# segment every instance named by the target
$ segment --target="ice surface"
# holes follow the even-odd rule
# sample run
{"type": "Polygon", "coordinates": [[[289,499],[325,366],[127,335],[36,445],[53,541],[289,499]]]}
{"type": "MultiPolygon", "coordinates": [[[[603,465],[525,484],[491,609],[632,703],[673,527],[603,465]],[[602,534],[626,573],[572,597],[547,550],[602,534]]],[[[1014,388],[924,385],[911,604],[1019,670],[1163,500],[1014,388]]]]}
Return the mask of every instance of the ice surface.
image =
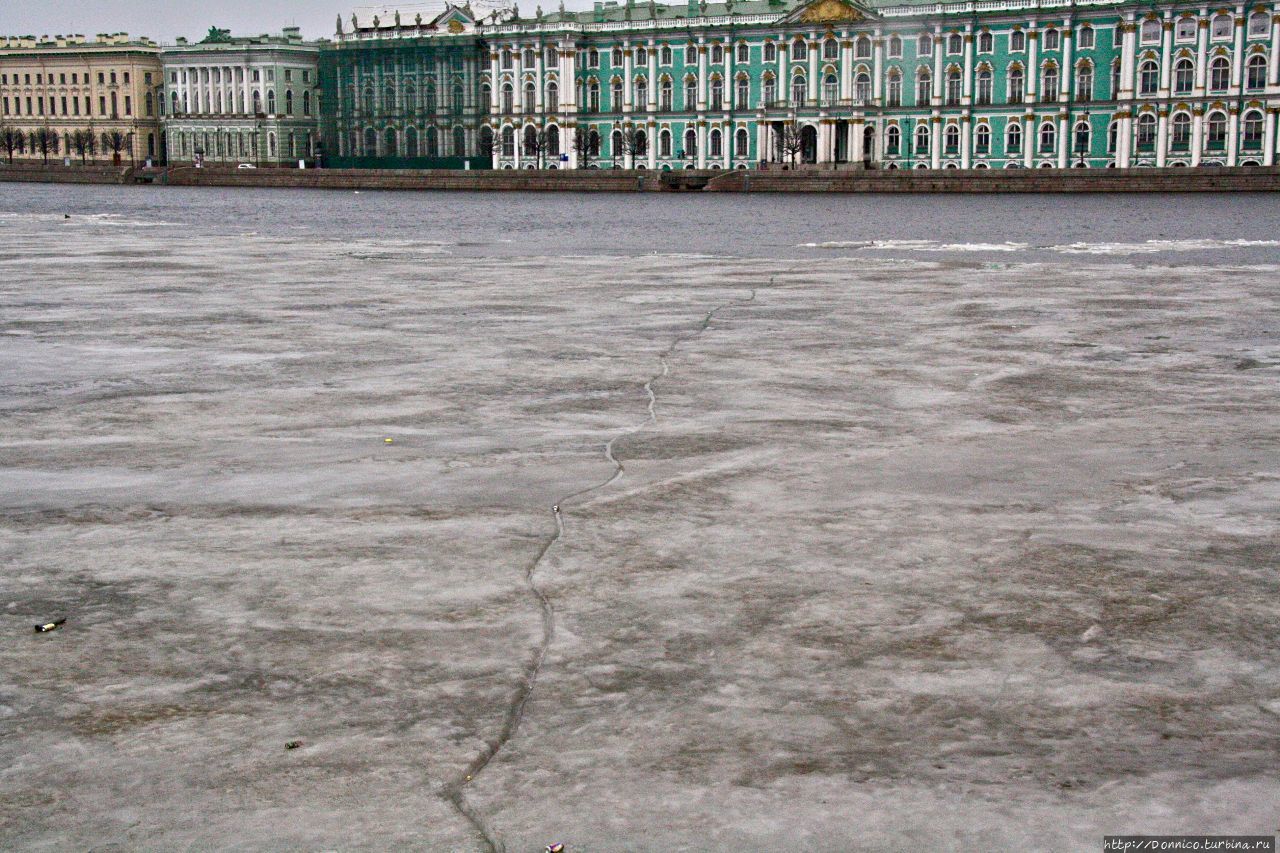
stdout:
{"type": "Polygon", "coordinates": [[[558,531],[551,505],[612,476],[606,442],[626,471],[615,483],[562,503],[564,533],[538,563],[534,580],[554,607],[554,634],[519,728],[464,795],[509,851],[564,841],[570,850],[1098,849],[1102,833],[1274,832],[1279,731],[1280,321],[1276,265],[1130,266],[1113,260],[982,264],[940,251],[922,259],[734,258],[699,254],[456,256],[438,242],[169,232],[129,213],[109,229],[85,220],[0,219],[0,562],[0,846],[13,849],[484,849],[444,790],[496,738],[543,633],[524,574],[558,531]],[[62,615],[63,629],[35,636],[32,624],[62,615]]]}

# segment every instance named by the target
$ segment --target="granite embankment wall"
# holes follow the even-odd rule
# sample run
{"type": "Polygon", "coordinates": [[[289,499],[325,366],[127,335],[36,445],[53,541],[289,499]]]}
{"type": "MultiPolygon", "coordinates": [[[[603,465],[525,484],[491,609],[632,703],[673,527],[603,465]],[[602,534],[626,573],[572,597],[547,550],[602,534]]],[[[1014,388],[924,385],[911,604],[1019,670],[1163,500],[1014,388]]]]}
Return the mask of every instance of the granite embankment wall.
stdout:
{"type": "Polygon", "coordinates": [[[360,170],[232,169],[180,167],[148,170],[101,166],[58,166],[17,166],[0,168],[0,181],[115,184],[132,183],[178,186],[313,188],[357,190],[403,190],[624,192],[673,191],[850,193],[1066,193],[1280,191],[1280,167],[1134,169],[882,171],[781,170],[679,171],[670,172],[609,170],[549,171],[360,170]]]}
{"type": "Polygon", "coordinates": [[[707,185],[707,191],[730,192],[906,193],[1075,193],[1273,191],[1280,190],[1280,167],[1238,167],[1234,168],[1210,168],[1023,170],[813,171],[737,171],[720,174],[707,185]]]}

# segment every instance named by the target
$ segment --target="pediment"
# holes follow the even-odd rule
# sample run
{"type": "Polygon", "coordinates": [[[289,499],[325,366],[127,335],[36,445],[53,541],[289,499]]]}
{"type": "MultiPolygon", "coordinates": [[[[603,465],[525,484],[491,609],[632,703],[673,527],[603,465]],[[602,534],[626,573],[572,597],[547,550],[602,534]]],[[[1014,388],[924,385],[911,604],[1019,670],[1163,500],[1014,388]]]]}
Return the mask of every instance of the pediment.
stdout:
{"type": "Polygon", "coordinates": [[[848,0],[813,0],[792,11],[783,21],[787,23],[822,24],[847,23],[854,23],[867,20],[870,16],[867,9],[848,0]]]}

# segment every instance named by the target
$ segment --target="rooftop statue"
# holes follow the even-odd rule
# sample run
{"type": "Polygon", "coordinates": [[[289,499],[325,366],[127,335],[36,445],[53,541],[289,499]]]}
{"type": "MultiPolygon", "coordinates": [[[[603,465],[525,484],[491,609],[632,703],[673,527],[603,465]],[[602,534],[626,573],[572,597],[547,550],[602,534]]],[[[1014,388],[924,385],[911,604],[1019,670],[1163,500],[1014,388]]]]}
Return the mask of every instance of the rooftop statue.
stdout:
{"type": "Polygon", "coordinates": [[[336,25],[336,33],[339,37],[344,34],[342,17],[338,14],[336,25]]]}
{"type": "Polygon", "coordinates": [[[228,43],[232,41],[231,37],[230,30],[211,27],[208,33],[201,43],[209,44],[222,43],[228,43]]]}

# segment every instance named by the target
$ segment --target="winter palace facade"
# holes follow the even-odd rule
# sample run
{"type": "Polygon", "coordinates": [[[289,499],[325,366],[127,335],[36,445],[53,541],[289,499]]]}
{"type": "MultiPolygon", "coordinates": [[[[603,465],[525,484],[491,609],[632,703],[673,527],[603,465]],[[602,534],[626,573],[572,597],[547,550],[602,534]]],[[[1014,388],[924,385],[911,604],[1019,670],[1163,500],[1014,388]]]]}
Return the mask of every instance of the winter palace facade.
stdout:
{"type": "Polygon", "coordinates": [[[326,147],[337,157],[370,164],[472,156],[498,168],[769,168],[770,164],[871,165],[880,168],[1033,168],[1246,165],[1274,164],[1280,93],[1280,4],[1214,6],[1190,3],[1120,3],[1103,0],[997,0],[876,6],[848,0],[772,0],[666,5],[597,3],[593,10],[475,15],[469,7],[446,7],[438,16],[406,18],[398,11],[340,23],[333,48],[321,53],[333,103],[326,102],[326,147]]]}

